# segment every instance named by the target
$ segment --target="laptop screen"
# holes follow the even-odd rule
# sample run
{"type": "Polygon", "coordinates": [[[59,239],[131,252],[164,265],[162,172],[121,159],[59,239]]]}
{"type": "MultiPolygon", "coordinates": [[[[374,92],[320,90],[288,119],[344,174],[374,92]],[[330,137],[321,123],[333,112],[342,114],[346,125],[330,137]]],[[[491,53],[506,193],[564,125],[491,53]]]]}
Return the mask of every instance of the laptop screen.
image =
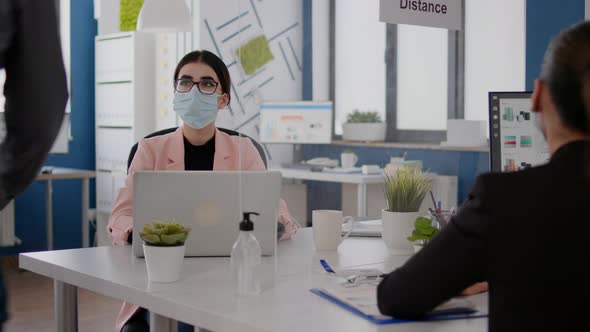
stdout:
{"type": "Polygon", "coordinates": [[[491,172],[511,172],[521,170],[547,162],[549,158],[549,151],[544,137],[536,122],[537,115],[531,111],[531,92],[489,92],[490,152],[491,172]]]}

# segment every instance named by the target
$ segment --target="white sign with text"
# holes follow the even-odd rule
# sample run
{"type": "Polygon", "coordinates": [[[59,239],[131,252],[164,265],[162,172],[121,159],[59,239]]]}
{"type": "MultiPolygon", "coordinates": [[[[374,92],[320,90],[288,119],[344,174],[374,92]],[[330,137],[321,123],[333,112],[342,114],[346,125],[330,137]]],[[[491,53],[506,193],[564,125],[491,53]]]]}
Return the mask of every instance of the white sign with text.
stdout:
{"type": "Polygon", "coordinates": [[[450,30],[461,30],[463,25],[462,4],[462,0],[380,0],[380,21],[395,24],[407,24],[449,29],[450,30]]]}

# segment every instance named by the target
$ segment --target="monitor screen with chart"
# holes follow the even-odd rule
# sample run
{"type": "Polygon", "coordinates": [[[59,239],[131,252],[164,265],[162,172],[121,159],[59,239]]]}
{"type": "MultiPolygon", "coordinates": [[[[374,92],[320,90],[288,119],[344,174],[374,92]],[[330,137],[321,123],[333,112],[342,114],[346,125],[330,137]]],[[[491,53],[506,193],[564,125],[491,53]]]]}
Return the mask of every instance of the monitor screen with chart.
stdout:
{"type": "Polygon", "coordinates": [[[521,170],[545,163],[549,160],[549,151],[544,136],[536,124],[535,118],[537,114],[531,112],[531,92],[489,92],[490,138],[490,160],[492,172],[511,172],[521,170]]]}
{"type": "Polygon", "coordinates": [[[297,102],[268,102],[261,105],[260,114],[260,141],[263,143],[282,143],[305,144],[327,144],[331,143],[332,133],[332,123],[333,109],[332,102],[313,102],[299,101],[297,102]]]}

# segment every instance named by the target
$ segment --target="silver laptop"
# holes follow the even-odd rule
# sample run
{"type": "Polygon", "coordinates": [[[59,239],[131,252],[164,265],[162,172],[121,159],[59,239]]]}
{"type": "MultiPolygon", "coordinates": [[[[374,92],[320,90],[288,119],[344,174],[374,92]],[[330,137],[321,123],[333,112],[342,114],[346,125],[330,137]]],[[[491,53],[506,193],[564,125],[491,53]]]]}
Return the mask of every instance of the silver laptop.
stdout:
{"type": "Polygon", "coordinates": [[[281,185],[281,172],[265,172],[171,171],[137,171],[134,176],[134,208],[132,249],[135,256],[143,257],[142,241],[139,234],[144,225],[154,220],[173,220],[193,228],[186,242],[185,256],[229,256],[233,245],[239,234],[238,222],[242,220],[242,212],[257,212],[261,216],[251,216],[254,223],[254,234],[261,245],[262,255],[276,255],[277,226],[281,185]]]}

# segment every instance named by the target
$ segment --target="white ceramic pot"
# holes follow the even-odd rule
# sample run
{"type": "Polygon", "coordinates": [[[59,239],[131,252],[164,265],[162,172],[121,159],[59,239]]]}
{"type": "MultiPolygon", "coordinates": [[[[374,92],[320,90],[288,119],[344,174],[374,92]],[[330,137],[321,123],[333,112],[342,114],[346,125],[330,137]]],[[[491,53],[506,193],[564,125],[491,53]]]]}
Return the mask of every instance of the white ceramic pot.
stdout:
{"type": "Polygon", "coordinates": [[[406,238],[411,236],[414,226],[415,219],[420,215],[420,212],[393,212],[382,210],[382,237],[388,248],[391,254],[398,255],[410,255],[414,253],[414,250],[411,242],[406,238]]]}
{"type": "Polygon", "coordinates": [[[366,141],[370,142],[375,141],[384,141],[386,137],[386,123],[343,123],[343,140],[352,141],[366,141]]]}
{"type": "Polygon", "coordinates": [[[180,277],[181,272],[184,259],[185,245],[179,246],[165,247],[146,245],[144,242],[143,247],[147,269],[148,279],[151,282],[160,282],[164,283],[177,281],[180,277]]]}
{"type": "Polygon", "coordinates": [[[423,245],[421,245],[413,244],[414,253],[417,253],[422,249],[423,245]]]}

